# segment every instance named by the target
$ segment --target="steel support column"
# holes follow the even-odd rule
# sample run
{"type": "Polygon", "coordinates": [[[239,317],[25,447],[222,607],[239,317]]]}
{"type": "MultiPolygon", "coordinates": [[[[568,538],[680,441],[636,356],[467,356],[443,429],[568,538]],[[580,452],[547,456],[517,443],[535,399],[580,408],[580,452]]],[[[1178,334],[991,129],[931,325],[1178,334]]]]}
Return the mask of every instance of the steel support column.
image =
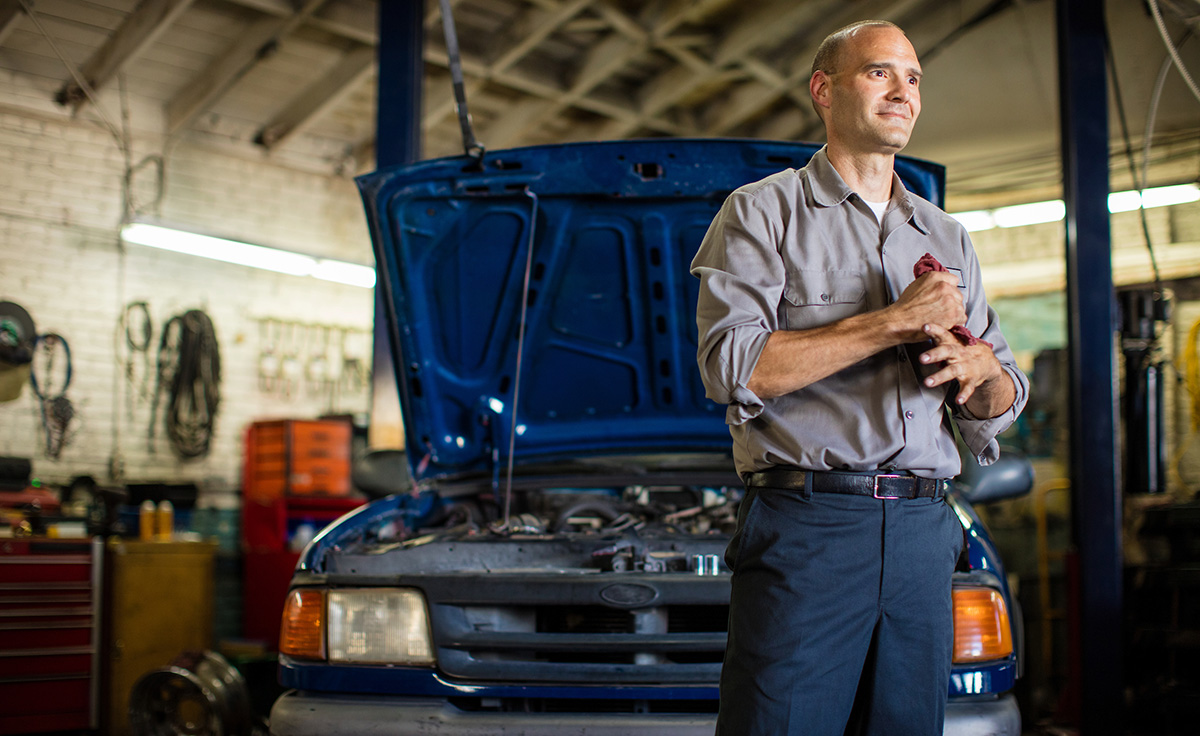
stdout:
{"type": "MultiPolygon", "coordinates": [[[[421,123],[424,29],[423,25],[424,3],[420,0],[384,0],[379,2],[378,43],[377,119],[375,143],[377,168],[417,161],[421,154],[421,123]]],[[[369,444],[376,449],[403,447],[403,436],[388,322],[381,300],[382,290],[377,285],[374,330],[372,410],[369,444]]]]}
{"type": "Polygon", "coordinates": [[[420,159],[424,29],[423,25],[424,3],[420,0],[388,0],[379,4],[378,80],[377,107],[376,160],[378,167],[410,163],[420,159]]]}
{"type": "Polygon", "coordinates": [[[1066,218],[1067,297],[1070,370],[1070,429],[1073,538],[1079,567],[1081,730],[1087,736],[1122,733],[1122,508],[1119,481],[1118,397],[1115,343],[1116,303],[1112,279],[1108,199],[1109,187],[1109,155],[1104,3],[1100,0],[1057,0],[1057,23],[1061,132],[1066,218]]]}

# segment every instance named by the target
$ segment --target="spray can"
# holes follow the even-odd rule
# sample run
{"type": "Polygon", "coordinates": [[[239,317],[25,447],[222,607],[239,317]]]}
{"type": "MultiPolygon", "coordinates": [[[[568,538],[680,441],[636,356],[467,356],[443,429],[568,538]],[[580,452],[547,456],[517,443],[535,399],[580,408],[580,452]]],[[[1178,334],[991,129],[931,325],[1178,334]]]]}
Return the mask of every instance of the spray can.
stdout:
{"type": "Polygon", "coordinates": [[[158,503],[155,526],[157,533],[156,535],[159,540],[168,541],[172,539],[174,531],[174,513],[173,504],[168,500],[163,500],[158,503]]]}
{"type": "Polygon", "coordinates": [[[140,504],[139,511],[139,539],[142,541],[150,541],[154,539],[156,535],[156,507],[152,500],[147,499],[140,504]]]}

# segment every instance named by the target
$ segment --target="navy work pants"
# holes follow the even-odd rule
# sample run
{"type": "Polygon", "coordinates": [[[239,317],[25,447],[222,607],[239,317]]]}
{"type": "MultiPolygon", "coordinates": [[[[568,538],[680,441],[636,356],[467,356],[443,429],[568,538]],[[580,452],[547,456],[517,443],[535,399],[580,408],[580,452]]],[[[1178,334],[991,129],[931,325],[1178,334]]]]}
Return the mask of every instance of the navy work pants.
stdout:
{"type": "Polygon", "coordinates": [[[945,499],[892,499],[752,487],[742,502],[736,532],[726,552],[726,563],[733,572],[728,644],[721,676],[717,736],[840,736],[846,734],[941,736],[952,654],[951,576],[963,544],[962,526],[945,499]]]}

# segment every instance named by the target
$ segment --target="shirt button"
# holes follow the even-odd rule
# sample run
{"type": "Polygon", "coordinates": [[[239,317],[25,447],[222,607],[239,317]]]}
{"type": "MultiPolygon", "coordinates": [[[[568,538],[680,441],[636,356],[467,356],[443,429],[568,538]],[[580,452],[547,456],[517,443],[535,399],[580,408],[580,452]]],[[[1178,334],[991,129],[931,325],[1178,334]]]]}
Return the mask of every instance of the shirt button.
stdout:
{"type": "Polygon", "coordinates": [[[904,415],[906,419],[911,420],[913,419],[914,415],[912,411],[911,410],[907,410],[904,415]]]}
{"type": "Polygon", "coordinates": [[[824,302],[828,302],[829,298],[828,294],[822,294],[820,295],[820,299],[824,302]]]}
{"type": "Polygon", "coordinates": [[[904,348],[898,348],[899,359],[902,361],[907,361],[907,354],[904,348]]]}

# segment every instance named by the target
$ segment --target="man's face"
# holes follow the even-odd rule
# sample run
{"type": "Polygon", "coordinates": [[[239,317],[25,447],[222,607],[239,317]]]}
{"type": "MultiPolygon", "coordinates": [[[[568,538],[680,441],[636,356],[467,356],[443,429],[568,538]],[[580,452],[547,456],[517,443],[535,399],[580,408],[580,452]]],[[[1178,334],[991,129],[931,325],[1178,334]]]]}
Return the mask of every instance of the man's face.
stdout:
{"type": "Polygon", "coordinates": [[[845,42],[839,56],[834,74],[826,77],[829,106],[826,113],[828,140],[850,150],[863,153],[897,153],[906,146],[921,108],[919,86],[921,71],[914,49],[902,32],[892,28],[864,28],[845,42]]]}

